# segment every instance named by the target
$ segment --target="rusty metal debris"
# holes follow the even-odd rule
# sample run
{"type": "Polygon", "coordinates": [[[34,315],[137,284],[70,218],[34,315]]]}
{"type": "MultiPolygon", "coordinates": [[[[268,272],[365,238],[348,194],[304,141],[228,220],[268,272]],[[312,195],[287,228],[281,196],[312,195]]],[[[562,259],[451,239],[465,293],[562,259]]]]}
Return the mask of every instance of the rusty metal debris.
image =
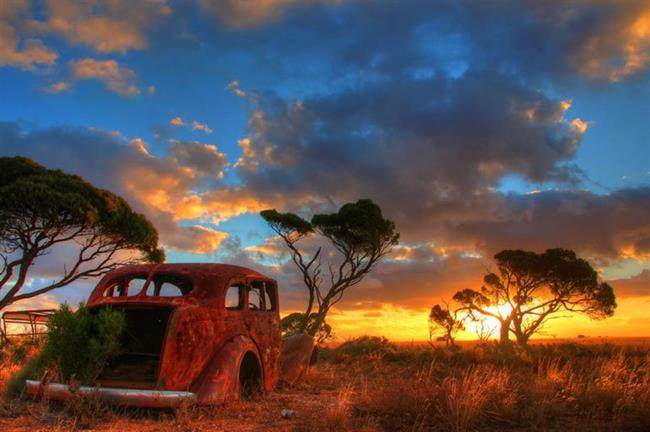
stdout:
{"type": "Polygon", "coordinates": [[[309,365],[314,349],[314,339],[310,336],[306,334],[299,334],[284,339],[282,348],[281,365],[281,379],[284,384],[293,385],[302,379],[309,365]]]}
{"type": "Polygon", "coordinates": [[[33,340],[39,335],[45,333],[47,324],[49,317],[56,311],[51,309],[36,309],[32,310],[12,311],[7,311],[2,314],[2,331],[5,336],[30,336],[33,340]],[[9,326],[19,329],[9,331],[9,326]]]}
{"type": "Polygon", "coordinates": [[[57,383],[48,383],[43,385],[38,381],[26,380],[26,390],[28,394],[33,394],[37,393],[49,399],[58,400],[68,400],[74,397],[76,394],[86,396],[98,394],[102,400],[113,404],[145,408],[176,408],[186,403],[196,403],[196,396],[193,392],[173,391],[143,390],[122,388],[108,388],[81,386],[73,390],[68,385],[57,383]]]}

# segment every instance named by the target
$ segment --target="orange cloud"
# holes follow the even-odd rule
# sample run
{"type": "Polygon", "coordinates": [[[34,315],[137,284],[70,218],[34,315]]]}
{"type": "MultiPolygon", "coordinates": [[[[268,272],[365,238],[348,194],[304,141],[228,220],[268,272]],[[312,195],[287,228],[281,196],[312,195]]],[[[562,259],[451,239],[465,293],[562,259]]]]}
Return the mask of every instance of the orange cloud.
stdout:
{"type": "Polygon", "coordinates": [[[181,117],[177,116],[172,118],[169,122],[170,126],[181,127],[191,127],[191,130],[198,130],[203,132],[210,135],[213,131],[207,124],[200,122],[196,120],[192,120],[190,124],[186,123],[181,117]]]}
{"type": "Polygon", "coordinates": [[[58,57],[58,52],[49,49],[38,39],[20,37],[19,27],[21,22],[28,18],[29,10],[29,2],[25,0],[0,1],[0,66],[15,66],[27,70],[33,69],[38,65],[50,65],[54,64],[58,57]]]}
{"type": "Polygon", "coordinates": [[[260,201],[257,197],[247,190],[240,188],[224,188],[191,195],[185,197],[175,204],[174,215],[175,219],[205,219],[210,220],[215,223],[246,213],[256,213],[269,207],[267,203],[260,201]]]}
{"type": "Polygon", "coordinates": [[[279,236],[274,236],[266,239],[264,243],[256,245],[249,246],[245,248],[246,251],[255,252],[264,255],[274,256],[276,257],[281,255],[286,252],[286,247],[282,240],[279,236]]]}
{"type": "Polygon", "coordinates": [[[209,0],[200,0],[200,7],[207,13],[215,17],[221,22],[228,26],[235,28],[246,28],[253,27],[278,18],[283,14],[284,9],[302,5],[307,5],[327,1],[325,0],[222,0],[217,2],[209,0]]]}
{"type": "Polygon", "coordinates": [[[172,118],[169,123],[171,124],[169,125],[180,127],[180,126],[184,126],[185,124],[181,117],[177,117],[179,116],[172,118]]]}
{"type": "Polygon", "coordinates": [[[112,0],[108,2],[100,0],[47,0],[47,20],[43,21],[34,20],[30,23],[33,30],[44,33],[51,33],[63,36],[69,43],[86,45],[101,53],[119,52],[123,54],[132,49],[143,49],[148,45],[145,33],[149,28],[171,14],[171,8],[166,5],[164,1],[146,1],[135,4],[129,0],[112,0]]]}
{"type": "Polygon", "coordinates": [[[572,59],[576,67],[583,73],[591,78],[606,79],[614,82],[620,81],[628,76],[645,69],[650,63],[650,11],[647,2],[641,2],[642,9],[632,9],[626,14],[619,14],[608,21],[606,28],[601,28],[598,33],[593,35],[577,48],[573,54],[572,59]]]}
{"type": "Polygon", "coordinates": [[[243,98],[246,97],[247,93],[239,87],[240,85],[239,81],[235,80],[227,84],[226,89],[227,89],[236,95],[243,98]]]}
{"type": "Polygon", "coordinates": [[[62,92],[67,91],[70,89],[70,84],[66,82],[62,81],[53,84],[43,89],[44,92],[49,93],[58,93],[62,92]]]}
{"type": "Polygon", "coordinates": [[[213,177],[222,178],[224,174],[223,170],[227,163],[227,158],[225,153],[220,152],[215,145],[197,142],[183,142],[172,140],[170,142],[170,157],[175,159],[180,166],[189,168],[188,174],[203,177],[213,177]]]}
{"type": "Polygon", "coordinates": [[[199,225],[196,225],[189,228],[189,231],[193,233],[195,242],[191,249],[194,253],[210,253],[218,249],[221,244],[228,236],[227,232],[223,232],[199,225]]]}
{"type": "Polygon", "coordinates": [[[207,124],[199,122],[193,119],[192,124],[192,130],[199,130],[205,132],[206,134],[210,134],[213,132],[212,130],[207,124]]]}
{"type": "Polygon", "coordinates": [[[90,58],[85,58],[72,63],[73,69],[73,79],[78,80],[96,79],[103,82],[107,88],[121,95],[129,96],[141,93],[138,87],[134,84],[136,76],[132,70],[121,66],[114,60],[97,60],[90,58]]]}

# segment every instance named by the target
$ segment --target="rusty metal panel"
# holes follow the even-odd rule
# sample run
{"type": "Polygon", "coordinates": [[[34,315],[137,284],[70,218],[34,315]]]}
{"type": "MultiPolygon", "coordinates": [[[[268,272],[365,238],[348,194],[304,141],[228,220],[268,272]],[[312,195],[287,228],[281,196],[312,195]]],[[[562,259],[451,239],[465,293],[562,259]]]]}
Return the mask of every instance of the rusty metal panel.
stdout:
{"type": "Polygon", "coordinates": [[[30,336],[34,339],[37,335],[44,334],[49,318],[57,310],[51,309],[34,309],[28,310],[7,311],[2,314],[2,330],[5,336],[30,336]],[[14,331],[9,331],[8,325],[28,326],[29,330],[29,333],[18,333],[14,331]]]}
{"type": "Polygon", "coordinates": [[[303,377],[309,365],[314,348],[314,338],[306,334],[300,334],[288,337],[283,340],[282,349],[281,374],[281,381],[286,384],[294,384],[303,377]]]}

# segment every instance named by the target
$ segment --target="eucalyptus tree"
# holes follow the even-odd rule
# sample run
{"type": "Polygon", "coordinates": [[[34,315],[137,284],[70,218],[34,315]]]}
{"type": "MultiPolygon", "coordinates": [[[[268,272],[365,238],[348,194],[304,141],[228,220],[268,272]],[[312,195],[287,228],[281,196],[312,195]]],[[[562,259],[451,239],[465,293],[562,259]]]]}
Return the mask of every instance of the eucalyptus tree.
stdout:
{"type": "Polygon", "coordinates": [[[287,247],[293,262],[301,274],[308,296],[307,306],[301,322],[297,324],[296,331],[305,332],[313,336],[319,332],[331,307],[340,301],[348,289],[360,283],[378,262],[398,243],[399,235],[396,231],[394,222],[384,217],[379,206],[369,199],[364,199],[343,205],[336,213],[326,214],[316,214],[308,221],[293,213],[281,213],[273,209],[261,211],[261,215],[273,230],[283,241],[287,247]],[[323,247],[318,247],[312,254],[300,249],[300,242],[315,236],[319,236],[327,241],[335,252],[334,256],[323,253],[323,247]],[[322,262],[326,254],[327,263],[322,262]]]}
{"type": "Polygon", "coordinates": [[[509,334],[513,333],[519,345],[526,346],[530,337],[540,331],[545,323],[563,313],[581,313],[595,319],[600,319],[612,316],[617,306],[613,288],[606,283],[599,281],[597,273],[587,261],[579,257],[571,250],[556,248],[540,253],[518,250],[504,250],[495,255],[498,272],[487,274],[484,278],[484,284],[480,290],[465,289],[456,293],[452,298],[462,306],[457,311],[464,311],[474,318],[491,317],[500,323],[500,342],[505,345],[509,343],[509,334]]]}
{"type": "Polygon", "coordinates": [[[459,319],[457,311],[451,309],[447,303],[444,307],[436,303],[431,309],[429,316],[429,341],[432,345],[436,336],[442,333],[440,338],[444,339],[446,346],[455,345],[455,335],[457,332],[465,329],[464,323],[462,319],[459,319]]]}
{"type": "Polygon", "coordinates": [[[164,251],[158,248],[158,233],[150,221],[144,216],[133,211],[125,200],[109,191],[97,188],[78,176],[46,168],[27,158],[21,157],[2,157],[0,164],[0,310],[15,302],[35,297],[67,285],[80,279],[98,277],[123,264],[137,261],[164,262],[164,251]],[[66,258],[66,262],[52,280],[41,286],[25,288],[29,279],[30,270],[39,258],[52,253],[62,253],[66,258]]]}

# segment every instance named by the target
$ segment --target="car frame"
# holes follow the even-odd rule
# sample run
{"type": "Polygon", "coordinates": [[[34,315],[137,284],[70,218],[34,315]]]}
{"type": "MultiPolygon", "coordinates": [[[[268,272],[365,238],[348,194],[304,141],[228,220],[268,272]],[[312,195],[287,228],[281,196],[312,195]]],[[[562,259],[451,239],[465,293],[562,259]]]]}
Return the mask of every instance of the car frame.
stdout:
{"type": "Polygon", "coordinates": [[[124,338],[126,351],[108,365],[106,372],[97,380],[97,386],[72,388],[67,384],[49,382],[46,377],[40,381],[28,380],[26,386],[28,394],[44,394],[53,399],[68,399],[76,391],[82,394],[96,392],[106,401],[125,405],[156,408],[176,407],[184,403],[215,404],[256,392],[271,391],[279,380],[281,345],[278,286],[276,281],[248,268],[232,265],[199,263],[195,264],[147,264],[122,267],[105,275],[90,295],[87,306],[93,313],[107,307],[125,312],[127,324],[124,338]],[[176,287],[182,295],[171,295],[176,287]],[[158,344],[161,350],[156,354],[158,344]]]}

